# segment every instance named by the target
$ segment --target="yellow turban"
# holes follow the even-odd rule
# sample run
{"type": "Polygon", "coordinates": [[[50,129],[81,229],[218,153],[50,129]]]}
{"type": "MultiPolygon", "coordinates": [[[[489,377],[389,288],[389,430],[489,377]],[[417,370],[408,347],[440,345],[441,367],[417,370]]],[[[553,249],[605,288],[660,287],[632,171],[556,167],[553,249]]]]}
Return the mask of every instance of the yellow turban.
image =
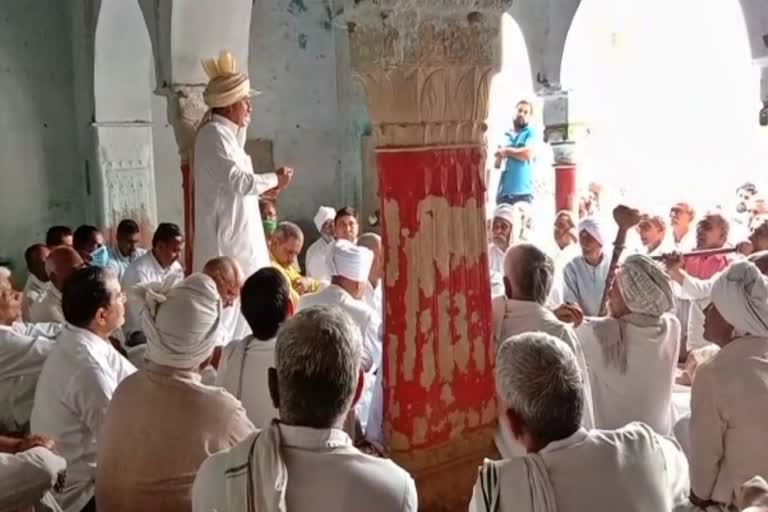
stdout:
{"type": "Polygon", "coordinates": [[[203,68],[209,78],[208,84],[203,94],[204,101],[211,108],[220,108],[229,106],[257,92],[251,90],[248,76],[237,71],[237,64],[233,55],[227,51],[222,51],[217,59],[207,59],[202,62],[203,68]]]}

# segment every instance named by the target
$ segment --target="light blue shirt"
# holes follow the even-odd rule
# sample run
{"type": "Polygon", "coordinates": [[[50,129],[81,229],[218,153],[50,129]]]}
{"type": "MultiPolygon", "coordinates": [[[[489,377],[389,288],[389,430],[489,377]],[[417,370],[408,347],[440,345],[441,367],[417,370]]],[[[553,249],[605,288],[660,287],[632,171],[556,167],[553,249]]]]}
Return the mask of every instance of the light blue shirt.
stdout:
{"type": "Polygon", "coordinates": [[[563,297],[565,302],[571,302],[579,305],[585,316],[598,316],[605,287],[605,283],[610,266],[611,255],[604,252],[602,262],[596,267],[589,265],[583,255],[575,257],[563,269],[564,290],[563,297]]]}
{"type": "MultiPolygon", "coordinates": [[[[500,179],[497,200],[503,197],[511,197],[527,195],[532,195],[534,190],[533,183],[533,175],[532,162],[529,160],[523,161],[510,157],[506,159],[506,165],[500,179]]],[[[534,139],[534,132],[530,125],[517,132],[509,132],[505,133],[506,142],[505,147],[520,148],[529,147],[533,145],[534,139]]]]}
{"type": "Polygon", "coordinates": [[[136,260],[147,252],[145,249],[137,248],[135,253],[129,258],[124,257],[116,245],[108,248],[108,261],[106,267],[117,273],[119,280],[122,280],[124,274],[129,264],[136,260]]]}

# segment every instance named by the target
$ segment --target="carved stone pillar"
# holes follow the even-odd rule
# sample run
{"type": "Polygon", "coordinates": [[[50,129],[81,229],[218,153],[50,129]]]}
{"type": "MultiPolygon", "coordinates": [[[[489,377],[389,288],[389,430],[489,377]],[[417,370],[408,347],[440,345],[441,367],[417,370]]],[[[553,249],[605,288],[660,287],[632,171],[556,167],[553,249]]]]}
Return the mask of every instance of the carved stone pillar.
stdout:
{"type": "Polygon", "coordinates": [[[544,101],[543,116],[545,127],[545,141],[549,143],[553,149],[555,174],[555,205],[556,211],[569,210],[577,214],[579,201],[577,186],[578,179],[577,166],[578,146],[577,142],[587,133],[586,126],[575,118],[572,111],[573,96],[567,92],[557,90],[540,93],[544,101]]]}
{"type": "Polygon", "coordinates": [[[494,350],[491,328],[490,294],[485,227],[485,138],[489,85],[499,63],[501,16],[510,0],[476,0],[469,11],[462,0],[426,1],[362,0],[347,8],[353,72],[365,90],[376,143],[385,261],[384,409],[385,435],[392,458],[412,473],[418,485],[420,510],[465,510],[480,463],[493,452],[493,435],[496,424],[496,406],[493,373],[494,350]]]}
{"type": "Polygon", "coordinates": [[[185,267],[189,273],[193,267],[192,257],[193,253],[192,249],[194,242],[194,182],[191,164],[194,148],[194,143],[197,127],[207,108],[202,98],[203,86],[176,86],[163,92],[167,100],[167,117],[174,130],[174,134],[179,150],[184,206],[184,230],[187,249],[184,254],[185,260],[185,267]]]}

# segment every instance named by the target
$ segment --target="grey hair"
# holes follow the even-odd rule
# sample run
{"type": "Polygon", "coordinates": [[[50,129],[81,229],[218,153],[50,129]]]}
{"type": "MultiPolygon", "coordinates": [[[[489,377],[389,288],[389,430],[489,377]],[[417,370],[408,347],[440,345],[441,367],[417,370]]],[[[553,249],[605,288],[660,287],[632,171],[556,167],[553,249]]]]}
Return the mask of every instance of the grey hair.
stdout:
{"type": "Polygon", "coordinates": [[[582,376],[573,351],[566,343],[555,337],[541,332],[530,332],[506,339],[497,352],[495,376],[497,392],[503,403],[517,414],[524,424],[525,429],[540,443],[544,444],[571,436],[580,427],[585,400],[582,376]]]}
{"type": "Polygon", "coordinates": [[[357,245],[367,248],[372,251],[374,251],[380,248],[382,244],[382,240],[380,236],[375,233],[368,232],[359,236],[358,240],[357,245]]]}
{"type": "Polygon", "coordinates": [[[294,223],[287,221],[283,221],[278,224],[272,235],[272,237],[280,241],[285,241],[291,238],[295,238],[303,241],[304,237],[303,233],[300,227],[294,223]]]}
{"type": "Polygon", "coordinates": [[[335,306],[319,306],[302,310],[284,324],[277,335],[275,361],[277,373],[281,420],[289,424],[314,428],[331,428],[350,410],[358,382],[363,346],[362,332],[346,312],[335,306]]]}
{"type": "Polygon", "coordinates": [[[512,245],[505,256],[504,265],[505,276],[514,284],[516,290],[520,296],[516,298],[533,301],[539,304],[545,304],[550,294],[553,285],[555,269],[553,260],[543,251],[533,244],[526,243],[512,245]]]}

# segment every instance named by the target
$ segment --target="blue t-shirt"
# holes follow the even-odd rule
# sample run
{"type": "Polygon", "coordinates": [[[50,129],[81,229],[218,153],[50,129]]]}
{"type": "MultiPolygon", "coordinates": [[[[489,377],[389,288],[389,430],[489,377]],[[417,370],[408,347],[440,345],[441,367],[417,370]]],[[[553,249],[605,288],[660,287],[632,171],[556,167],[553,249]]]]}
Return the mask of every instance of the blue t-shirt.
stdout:
{"type": "MultiPolygon", "coordinates": [[[[506,165],[500,179],[497,198],[526,195],[533,195],[533,181],[531,161],[521,161],[510,157],[506,159],[506,165]]],[[[534,132],[530,125],[528,125],[520,131],[516,133],[512,132],[506,132],[505,136],[507,140],[506,147],[522,148],[531,146],[534,139],[534,132]]]]}

